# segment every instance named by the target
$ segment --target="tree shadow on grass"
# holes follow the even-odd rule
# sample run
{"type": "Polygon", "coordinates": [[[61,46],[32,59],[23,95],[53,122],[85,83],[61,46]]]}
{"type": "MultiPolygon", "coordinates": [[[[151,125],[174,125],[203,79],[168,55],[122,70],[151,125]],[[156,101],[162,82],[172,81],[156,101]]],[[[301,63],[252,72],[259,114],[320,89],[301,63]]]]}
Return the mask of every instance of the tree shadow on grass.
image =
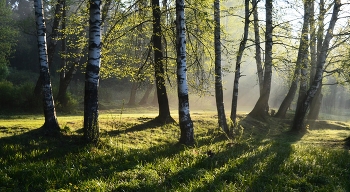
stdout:
{"type": "Polygon", "coordinates": [[[131,132],[135,132],[142,131],[148,129],[160,127],[169,124],[175,124],[175,122],[171,121],[161,121],[157,118],[152,119],[148,118],[139,118],[137,119],[143,123],[138,124],[124,130],[117,130],[107,131],[106,133],[111,136],[115,136],[131,132]]]}
{"type": "Polygon", "coordinates": [[[60,133],[53,135],[47,135],[46,131],[41,128],[36,129],[28,131],[24,131],[30,129],[15,129],[19,132],[10,132],[15,135],[6,137],[0,138],[0,153],[3,159],[10,158],[12,163],[19,163],[27,161],[35,161],[43,158],[50,159],[59,157],[63,156],[68,153],[73,153],[78,151],[78,149],[84,146],[83,140],[81,136],[77,135],[68,135],[60,133]],[[33,151],[37,151],[36,155],[33,151]]]}
{"type": "Polygon", "coordinates": [[[254,141],[249,147],[244,150],[241,149],[241,146],[233,147],[231,150],[241,151],[237,155],[233,156],[227,151],[218,155],[220,159],[224,157],[229,156],[230,161],[226,162],[227,169],[219,174],[211,181],[206,183],[200,187],[196,188],[194,191],[224,191],[228,184],[233,184],[237,189],[245,191],[271,191],[272,189],[265,188],[267,183],[274,182],[279,179],[275,176],[279,173],[279,168],[292,153],[291,143],[298,141],[303,135],[302,134],[290,136],[291,132],[285,132],[275,137],[278,138],[269,141],[259,140],[254,141]]]}
{"type": "MultiPolygon", "coordinates": [[[[195,162],[190,162],[194,159],[186,159],[186,155],[182,160],[186,165],[186,161],[189,161],[190,165],[174,173],[167,174],[162,182],[143,186],[122,186],[118,188],[127,191],[153,191],[182,190],[187,189],[190,191],[220,191],[225,190],[226,185],[230,183],[240,183],[239,186],[244,191],[262,191],[261,185],[267,182],[270,177],[275,177],[278,173],[278,167],[289,157],[292,152],[291,144],[299,140],[304,135],[300,134],[295,134],[288,132],[280,132],[280,134],[268,135],[269,130],[258,130],[253,136],[247,133],[244,141],[223,142],[220,150],[204,151],[197,155],[195,162]],[[242,174],[247,173],[256,174],[251,181],[243,181],[242,174]],[[218,174],[212,175],[213,170],[219,171],[218,174]],[[213,177],[212,181],[206,181],[208,177],[213,177]],[[226,169],[221,169],[224,167],[229,167],[226,169]],[[194,186],[199,183],[199,186],[194,186]],[[251,138],[246,138],[250,136],[251,138]]],[[[222,133],[213,138],[208,137],[203,133],[194,150],[201,146],[213,144],[227,139],[222,133]]],[[[254,126],[261,126],[259,124],[254,126]]]]}
{"type": "MultiPolygon", "coordinates": [[[[0,139],[0,152],[1,156],[0,167],[4,168],[0,173],[0,189],[16,191],[46,191],[52,189],[78,190],[73,187],[78,187],[87,182],[98,180],[114,183],[110,190],[119,191],[156,191],[173,190],[187,184],[193,180],[199,180],[206,177],[206,173],[225,166],[229,166],[229,168],[217,174],[215,178],[201,187],[195,187],[196,191],[223,189],[225,182],[238,182],[240,173],[246,169],[252,172],[254,165],[272,153],[278,155],[279,142],[270,144],[261,138],[248,142],[235,143],[223,146],[221,150],[213,150],[213,155],[206,151],[196,154],[195,162],[191,162],[192,156],[181,155],[179,161],[190,164],[182,169],[174,172],[165,167],[157,167],[157,162],[168,160],[178,154],[191,152],[192,149],[176,143],[159,144],[148,148],[138,149],[124,149],[107,144],[108,140],[97,146],[85,145],[80,135],[63,135],[56,137],[45,137],[39,129],[25,133],[0,139]],[[247,155],[254,152],[262,145],[266,147],[254,155],[247,155]],[[139,184],[131,185],[135,180],[139,180],[139,184]],[[151,166],[146,169],[142,166],[151,166]],[[163,177],[162,181],[156,180],[163,177]],[[152,173],[156,175],[153,179],[152,173]]],[[[203,132],[197,144],[192,150],[196,150],[211,143],[214,144],[225,139],[222,135],[212,138],[203,132]]],[[[257,188],[259,181],[265,180],[264,171],[270,169],[265,167],[250,185],[257,188]]],[[[272,156],[266,167],[275,167],[283,161],[272,156]]],[[[150,128],[150,126],[157,127],[156,124],[149,123],[146,127],[134,127],[131,131],[140,131],[150,128]]],[[[286,151],[281,158],[285,160],[290,152],[287,143],[280,149],[286,151]]]]}
{"type": "Polygon", "coordinates": [[[73,188],[85,182],[113,177],[116,174],[133,169],[138,165],[145,163],[151,163],[155,161],[159,158],[166,158],[174,155],[185,149],[184,146],[173,143],[160,144],[146,149],[131,149],[127,150],[110,146],[102,141],[98,146],[86,144],[81,135],[66,135],[62,134],[55,137],[48,137],[44,135],[44,130],[37,129],[20,134],[8,137],[0,138],[0,190],[15,191],[46,191],[52,189],[66,189],[77,190],[73,188]]]}

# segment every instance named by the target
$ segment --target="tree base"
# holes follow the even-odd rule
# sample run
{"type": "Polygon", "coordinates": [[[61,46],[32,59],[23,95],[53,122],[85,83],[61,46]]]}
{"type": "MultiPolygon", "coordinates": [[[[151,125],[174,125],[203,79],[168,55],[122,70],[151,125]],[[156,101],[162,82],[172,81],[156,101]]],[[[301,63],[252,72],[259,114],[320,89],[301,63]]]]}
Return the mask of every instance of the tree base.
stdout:
{"type": "Polygon", "coordinates": [[[158,116],[153,120],[156,122],[162,124],[167,124],[176,123],[176,122],[170,115],[166,115],[162,116],[164,115],[160,115],[158,116]]]}
{"type": "Polygon", "coordinates": [[[61,130],[57,122],[57,120],[53,120],[51,121],[46,121],[42,127],[40,128],[43,132],[44,135],[49,136],[55,136],[60,135],[60,130],[61,130]]]}

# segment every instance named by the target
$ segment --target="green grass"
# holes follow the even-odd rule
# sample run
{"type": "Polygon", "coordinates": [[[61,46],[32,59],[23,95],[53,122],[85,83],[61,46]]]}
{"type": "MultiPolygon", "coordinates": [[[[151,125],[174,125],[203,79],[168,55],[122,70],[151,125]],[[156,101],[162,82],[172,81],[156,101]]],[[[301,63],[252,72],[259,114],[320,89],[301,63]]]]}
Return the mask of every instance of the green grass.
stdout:
{"type": "Polygon", "coordinates": [[[350,132],[349,124],[344,122],[328,121],[320,121],[304,135],[295,135],[288,132],[289,125],[273,117],[264,123],[242,116],[240,122],[241,126],[235,130],[236,135],[234,140],[228,140],[225,136],[217,127],[217,121],[214,112],[194,111],[192,117],[195,127],[195,145],[190,147],[178,145],[179,129],[177,124],[171,124],[160,126],[149,122],[155,117],[156,113],[138,114],[136,109],[134,113],[123,114],[108,112],[100,115],[101,141],[97,146],[83,144],[81,129],[83,121],[81,116],[71,116],[59,117],[60,126],[64,129],[62,136],[56,137],[47,137],[38,129],[43,123],[43,118],[36,116],[13,116],[0,119],[0,191],[199,191],[345,191],[350,191],[350,158],[349,149],[345,147],[344,143],[350,132]]]}

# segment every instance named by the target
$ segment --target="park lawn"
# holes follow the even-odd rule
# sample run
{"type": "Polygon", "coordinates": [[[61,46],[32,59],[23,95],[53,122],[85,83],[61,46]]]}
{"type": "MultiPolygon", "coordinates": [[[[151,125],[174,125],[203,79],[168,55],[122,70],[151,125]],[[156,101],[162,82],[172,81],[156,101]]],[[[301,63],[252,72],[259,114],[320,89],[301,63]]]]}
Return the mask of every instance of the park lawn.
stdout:
{"type": "MultiPolygon", "coordinates": [[[[319,121],[303,135],[292,134],[288,132],[289,122],[273,118],[269,118],[267,122],[256,121],[243,115],[240,116],[240,125],[235,130],[235,139],[229,140],[217,126],[216,112],[192,111],[192,118],[194,122],[196,143],[191,147],[178,145],[179,129],[178,124],[156,125],[151,120],[156,116],[156,112],[139,114],[135,112],[131,113],[125,112],[104,112],[100,116],[101,140],[98,145],[88,145],[83,142],[81,129],[83,121],[83,116],[59,116],[58,120],[62,129],[62,135],[57,137],[47,137],[38,129],[43,123],[43,118],[39,116],[12,116],[0,119],[0,191],[199,191],[350,191],[350,156],[349,149],[345,144],[345,140],[350,134],[348,122],[326,121],[319,121]]],[[[173,112],[175,120],[178,117],[173,112]]]]}

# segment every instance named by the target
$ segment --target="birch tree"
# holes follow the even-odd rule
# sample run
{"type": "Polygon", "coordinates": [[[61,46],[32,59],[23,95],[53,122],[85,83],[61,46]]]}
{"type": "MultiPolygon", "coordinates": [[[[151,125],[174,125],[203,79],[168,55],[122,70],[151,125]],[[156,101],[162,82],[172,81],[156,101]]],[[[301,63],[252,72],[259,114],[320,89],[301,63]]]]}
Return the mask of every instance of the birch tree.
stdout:
{"type": "Polygon", "coordinates": [[[232,120],[235,125],[236,123],[237,110],[238,100],[238,93],[239,79],[241,76],[241,72],[240,68],[241,66],[241,62],[248,37],[249,21],[249,17],[250,13],[249,8],[249,0],[245,0],[245,15],[244,28],[243,37],[240,43],[238,53],[237,51],[236,64],[235,73],[233,91],[232,103],[231,112],[231,120],[232,120]]]}
{"type": "Polygon", "coordinates": [[[293,124],[291,130],[297,132],[301,132],[305,130],[304,124],[304,120],[307,112],[314,97],[317,91],[321,88],[324,68],[326,61],[330,42],[333,36],[333,31],[337,20],[341,5],[341,1],[339,0],[334,0],[333,10],[331,18],[322,46],[318,55],[317,56],[317,66],[315,76],[313,80],[313,82],[306,95],[302,101],[298,103],[297,109],[294,117],[293,124]]]}
{"type": "Polygon", "coordinates": [[[186,53],[186,43],[185,20],[185,14],[184,7],[185,5],[184,0],[176,0],[176,49],[177,55],[176,59],[177,63],[177,77],[178,91],[179,113],[179,117],[180,129],[181,133],[179,142],[184,144],[189,145],[194,143],[194,132],[193,123],[190,116],[189,104],[188,91],[187,78],[186,53]]]}
{"type": "MultiPolygon", "coordinates": [[[[59,31],[59,26],[62,16],[63,4],[63,0],[57,0],[56,7],[55,5],[54,19],[52,25],[52,32],[50,36],[49,37],[50,39],[47,50],[48,56],[48,63],[49,69],[52,65],[56,47],[57,46],[59,31]]],[[[40,88],[42,77],[39,76],[34,92],[37,95],[41,94],[40,93],[40,88]]]]}
{"type": "MultiPolygon", "coordinates": [[[[317,34],[314,34],[314,39],[311,41],[310,48],[312,52],[311,55],[311,60],[310,81],[310,88],[312,85],[313,79],[315,78],[316,68],[317,68],[316,64],[318,56],[316,55],[320,54],[320,52],[322,48],[322,44],[324,39],[324,24],[325,16],[327,11],[325,7],[325,2],[324,0],[320,0],[319,5],[319,14],[317,24],[318,29],[317,30],[317,34]],[[317,44],[315,46],[315,44],[316,39],[317,40],[317,44]]],[[[322,86],[321,86],[316,93],[313,100],[310,105],[310,108],[309,113],[307,118],[310,120],[316,120],[318,117],[319,111],[321,106],[323,94],[322,96],[322,86]]],[[[310,27],[312,27],[311,25],[310,23],[310,27]]]]}
{"type": "Polygon", "coordinates": [[[89,0],[89,41],[88,62],[86,67],[85,78],[85,86],[84,109],[84,136],[87,142],[91,142],[94,143],[98,142],[99,138],[98,109],[98,97],[99,75],[101,59],[101,0],[89,0]]]}
{"type": "Polygon", "coordinates": [[[49,71],[48,60],[47,50],[46,35],[46,27],[44,15],[43,4],[42,0],[34,0],[34,5],[36,22],[37,34],[37,40],[39,53],[40,71],[41,83],[43,98],[43,106],[44,110],[45,122],[43,126],[44,130],[49,134],[57,132],[60,130],[57,120],[56,116],[55,105],[52,92],[51,80],[49,71]]]}

